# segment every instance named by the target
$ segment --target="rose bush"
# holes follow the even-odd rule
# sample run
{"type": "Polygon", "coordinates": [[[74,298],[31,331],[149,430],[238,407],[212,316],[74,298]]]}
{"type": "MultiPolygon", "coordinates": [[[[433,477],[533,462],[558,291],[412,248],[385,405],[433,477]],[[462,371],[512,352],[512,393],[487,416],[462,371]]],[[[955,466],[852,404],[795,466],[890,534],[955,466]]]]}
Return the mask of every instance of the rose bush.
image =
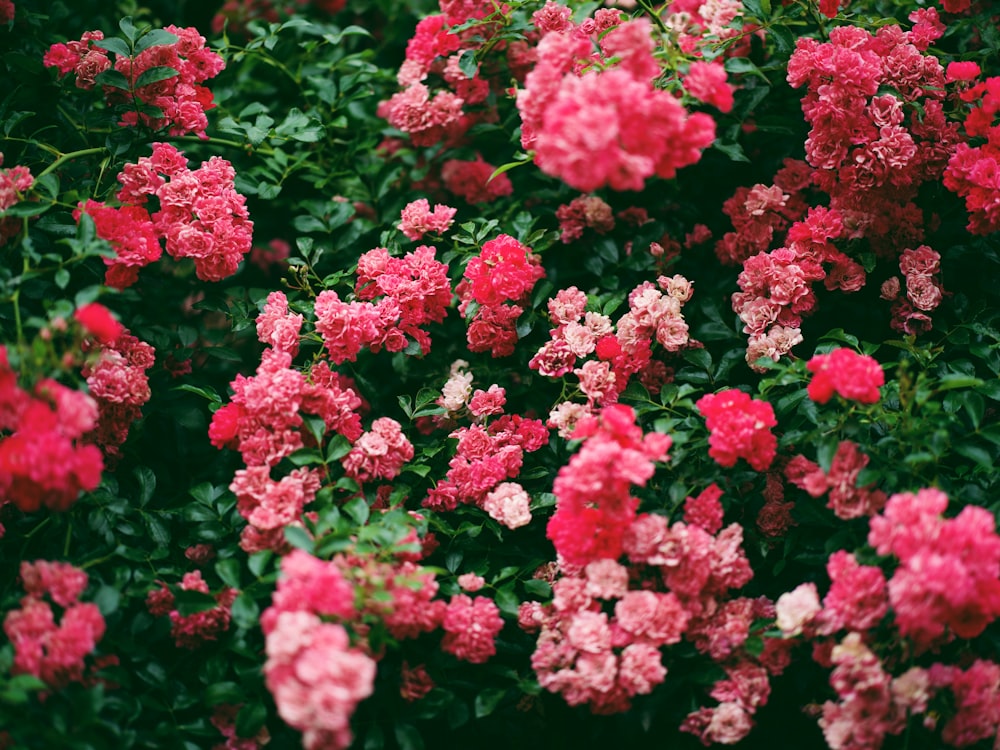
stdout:
{"type": "Polygon", "coordinates": [[[657,3],[241,0],[204,4],[1,1],[0,335],[0,747],[139,748],[628,747],[995,747],[1000,729],[1000,299],[994,279],[1000,268],[1000,16],[988,1],[685,0],[657,3]]]}

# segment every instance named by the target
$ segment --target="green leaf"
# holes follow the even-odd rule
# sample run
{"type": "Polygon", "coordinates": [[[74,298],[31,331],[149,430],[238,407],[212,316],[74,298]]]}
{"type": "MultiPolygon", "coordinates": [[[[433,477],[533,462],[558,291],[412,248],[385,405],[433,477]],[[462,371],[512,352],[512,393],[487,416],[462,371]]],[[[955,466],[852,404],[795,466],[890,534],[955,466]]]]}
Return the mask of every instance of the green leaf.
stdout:
{"type": "Polygon", "coordinates": [[[790,52],[795,49],[796,41],[796,35],[792,30],[785,26],[778,24],[770,26],[767,30],[774,40],[779,51],[783,53],[790,52]]]}
{"type": "Polygon", "coordinates": [[[977,390],[987,397],[993,400],[1000,401],[1000,379],[995,379],[984,382],[979,386],[977,390]]]}
{"type": "Polygon", "coordinates": [[[240,572],[240,562],[235,558],[227,558],[216,562],[215,569],[219,577],[226,585],[237,589],[241,587],[240,572]]]}
{"type": "Polygon", "coordinates": [[[303,550],[312,554],[314,551],[314,541],[305,529],[299,526],[287,526],[284,530],[284,534],[287,541],[293,546],[303,550]]]}
{"type": "Polygon", "coordinates": [[[256,701],[245,704],[240,710],[236,718],[235,725],[236,735],[245,738],[253,737],[263,727],[267,717],[267,711],[265,706],[261,703],[256,701]]]}
{"type": "Polygon", "coordinates": [[[508,691],[503,688],[486,688],[476,696],[474,704],[474,711],[476,718],[482,718],[491,714],[501,702],[508,691]]]}
{"type": "Polygon", "coordinates": [[[422,737],[419,731],[413,726],[409,724],[399,723],[394,728],[394,733],[398,744],[401,750],[424,750],[425,745],[422,737]]]}
{"type": "Polygon", "coordinates": [[[139,490],[138,505],[145,506],[153,496],[155,491],[157,482],[156,477],[152,470],[145,466],[138,466],[133,470],[133,474],[139,485],[139,490]]]}
{"type": "Polygon", "coordinates": [[[221,486],[216,487],[209,482],[203,482],[189,489],[189,493],[194,499],[203,504],[212,506],[217,499],[224,493],[225,489],[221,486]]]}
{"type": "Polygon", "coordinates": [[[248,559],[248,566],[252,574],[258,578],[262,576],[268,562],[272,559],[273,555],[270,551],[265,550],[260,552],[250,555],[248,559]]]}
{"type": "Polygon", "coordinates": [[[130,90],[129,80],[119,71],[112,69],[108,69],[97,75],[94,80],[97,84],[114,88],[126,91],[130,90]]]}
{"type": "Polygon", "coordinates": [[[150,536],[157,546],[164,547],[169,543],[171,536],[169,528],[164,521],[152,514],[146,514],[143,519],[150,536]]]}
{"type": "Polygon", "coordinates": [[[326,132],[321,123],[307,115],[297,108],[293,108],[282,123],[275,130],[275,135],[284,138],[289,138],[302,142],[318,142],[326,132]]]}
{"type": "Polygon", "coordinates": [[[37,216],[47,211],[52,207],[52,203],[44,203],[36,201],[22,201],[1,212],[0,215],[7,217],[30,217],[37,216]]]}
{"type": "Polygon", "coordinates": [[[738,162],[745,162],[749,164],[750,160],[745,154],[741,145],[735,142],[729,143],[724,143],[716,140],[712,145],[712,148],[726,155],[731,161],[738,162]]]}
{"type": "Polygon", "coordinates": [[[135,82],[135,88],[138,88],[179,76],[179,72],[172,67],[164,66],[155,66],[147,69],[141,73],[135,82]]]}
{"type": "Polygon", "coordinates": [[[303,448],[296,451],[289,456],[288,460],[296,466],[300,467],[312,464],[323,464],[323,459],[322,455],[317,449],[303,448]]]}
{"type": "Polygon", "coordinates": [[[134,43],[139,34],[138,30],[133,23],[131,16],[126,16],[119,20],[119,27],[128,41],[134,43]]]}
{"type": "Polygon", "coordinates": [[[478,64],[476,60],[476,56],[474,50],[465,50],[461,55],[459,62],[459,69],[466,78],[473,79],[478,71],[478,64]]]}
{"type": "Polygon", "coordinates": [[[185,616],[212,609],[218,605],[215,599],[211,594],[193,590],[179,590],[174,592],[176,606],[178,611],[181,616],[185,616]]]}
{"type": "Polygon", "coordinates": [[[95,594],[92,600],[101,612],[102,616],[106,617],[117,611],[121,599],[121,595],[117,588],[106,585],[102,585],[95,594]]]}
{"type": "Polygon", "coordinates": [[[520,600],[514,592],[512,584],[508,584],[498,590],[495,597],[495,602],[500,610],[505,613],[516,616],[520,604],[520,600]]]}
{"type": "Polygon", "coordinates": [[[344,505],[342,509],[358,526],[363,526],[368,520],[370,513],[370,509],[366,500],[362,497],[357,497],[344,505]]]}
{"type": "Polygon", "coordinates": [[[552,589],[549,583],[540,579],[530,579],[524,582],[524,588],[530,594],[544,598],[549,598],[552,594],[552,589]]]}
{"type": "Polygon", "coordinates": [[[500,175],[517,167],[530,163],[530,159],[525,159],[523,160],[509,162],[497,167],[487,180],[487,184],[500,175]]]}
{"type": "Polygon", "coordinates": [[[940,377],[940,383],[935,390],[941,392],[961,388],[978,387],[984,385],[981,379],[959,373],[948,373],[940,377]]]}
{"type": "Polygon", "coordinates": [[[335,434],[329,441],[326,450],[326,458],[328,462],[339,460],[348,454],[352,448],[351,444],[347,438],[339,434],[335,434]]]}
{"type": "Polygon", "coordinates": [[[56,286],[60,289],[65,289],[69,282],[71,277],[69,271],[64,268],[60,268],[56,273],[54,279],[56,286]]]}
{"type": "Polygon", "coordinates": [[[955,452],[964,457],[988,469],[993,469],[994,465],[994,459],[990,453],[981,447],[969,444],[962,444],[955,447],[955,452]]]}
{"type": "Polygon", "coordinates": [[[151,29],[139,39],[135,46],[135,54],[137,55],[145,50],[155,46],[160,46],[173,44],[178,41],[178,37],[174,34],[169,32],[164,29],[151,29]]]}
{"type": "Polygon", "coordinates": [[[766,21],[770,16],[770,1],[766,0],[768,8],[765,11],[764,4],[765,0],[743,0],[743,5],[748,15],[760,21],[766,21]]]}
{"type": "Polygon", "coordinates": [[[93,41],[93,46],[101,48],[114,53],[119,56],[125,58],[130,58],[132,54],[128,44],[118,37],[111,37],[100,40],[93,41]]]}
{"type": "Polygon", "coordinates": [[[257,604],[250,595],[245,592],[236,597],[232,605],[231,614],[233,620],[239,628],[250,629],[257,627],[259,618],[260,611],[257,604]]]}
{"type": "Polygon", "coordinates": [[[747,58],[743,57],[734,57],[726,60],[724,66],[725,70],[730,73],[746,75],[752,75],[758,77],[770,86],[770,82],[765,74],[751,61],[747,58]]]}
{"type": "Polygon", "coordinates": [[[205,691],[204,700],[207,705],[212,706],[224,703],[238,704],[244,701],[246,693],[245,688],[234,682],[219,682],[208,686],[205,691]]]}

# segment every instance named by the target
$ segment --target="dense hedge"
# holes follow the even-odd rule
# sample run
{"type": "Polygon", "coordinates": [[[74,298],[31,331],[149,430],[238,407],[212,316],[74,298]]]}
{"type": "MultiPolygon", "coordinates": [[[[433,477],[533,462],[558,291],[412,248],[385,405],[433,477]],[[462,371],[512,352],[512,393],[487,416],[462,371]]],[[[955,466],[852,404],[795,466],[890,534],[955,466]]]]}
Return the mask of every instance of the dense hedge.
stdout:
{"type": "Polygon", "coordinates": [[[671,747],[995,747],[1000,723],[1000,539],[996,530],[1000,444],[1000,242],[1000,17],[986,0],[681,0],[653,3],[303,0],[229,0],[224,4],[1,1],[0,186],[0,748],[671,747]]]}

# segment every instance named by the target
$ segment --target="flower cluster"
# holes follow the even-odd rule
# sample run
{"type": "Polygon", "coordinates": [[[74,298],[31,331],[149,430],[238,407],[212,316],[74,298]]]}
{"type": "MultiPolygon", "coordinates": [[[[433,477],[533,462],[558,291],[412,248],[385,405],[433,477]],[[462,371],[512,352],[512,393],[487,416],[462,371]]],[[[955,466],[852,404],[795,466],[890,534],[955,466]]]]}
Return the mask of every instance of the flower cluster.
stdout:
{"type": "Polygon", "coordinates": [[[830,465],[829,472],[825,472],[816,464],[800,454],[794,457],[785,467],[785,475],[791,483],[818,499],[829,490],[828,506],[840,518],[845,520],[873,515],[881,510],[886,501],[886,495],[871,484],[864,487],[857,487],[857,480],[860,473],[869,463],[869,457],[860,451],[856,443],[844,440],[840,443],[830,465]]]}
{"type": "Polygon", "coordinates": [[[884,383],[884,374],[877,361],[867,355],[860,355],[850,349],[838,348],[828,354],[816,355],[809,360],[807,368],[813,375],[808,387],[808,394],[811,399],[821,404],[827,403],[835,393],[845,399],[858,401],[863,404],[874,404],[880,399],[879,389],[884,383]]]}
{"type": "Polygon", "coordinates": [[[902,252],[899,261],[899,267],[903,277],[902,282],[895,276],[889,278],[882,284],[880,292],[883,299],[893,301],[891,327],[911,335],[925,332],[931,328],[932,322],[929,313],[939,305],[946,293],[937,277],[940,271],[940,254],[925,245],[913,249],[907,249],[902,252]]]}
{"type": "Polygon", "coordinates": [[[35,512],[43,505],[54,510],[66,510],[82,492],[95,489],[100,482],[104,460],[99,448],[87,442],[88,436],[98,424],[98,405],[92,397],[48,379],[40,380],[31,391],[24,390],[17,384],[17,374],[10,368],[6,347],[0,346],[0,497],[26,512],[35,512]]]}
{"type": "Polygon", "coordinates": [[[116,252],[115,257],[104,259],[108,266],[105,284],[121,289],[136,283],[140,269],[159,259],[164,245],[168,254],[177,259],[192,258],[198,279],[205,281],[218,281],[235,273],[242,258],[251,249],[253,223],[249,220],[244,196],[236,192],[234,184],[235,172],[228,160],[214,156],[195,170],[188,169],[188,160],[171,144],[155,143],[150,157],[141,157],[136,164],[127,164],[118,178],[122,186],[115,196],[121,205],[115,208],[93,200],[87,201],[79,208],[94,220],[98,235],[111,243],[116,252]],[[155,198],[159,208],[151,213],[150,198],[155,198]]]}
{"type": "Polygon", "coordinates": [[[636,518],[638,500],[631,495],[631,485],[645,485],[655,471],[654,461],[665,461],[672,442],[669,436],[657,433],[644,434],[635,422],[635,414],[630,407],[616,404],[602,408],[599,417],[586,417],[577,424],[574,437],[585,439],[582,448],[558,473],[553,486],[558,505],[547,526],[547,533],[561,558],[574,565],[583,565],[600,559],[617,559],[622,553],[625,535],[636,518]]]}
{"type": "Polygon", "coordinates": [[[918,492],[892,495],[882,514],[871,520],[868,541],[880,555],[893,554],[900,562],[888,584],[889,598],[900,635],[907,638],[921,651],[956,637],[973,639],[1000,616],[1000,537],[996,532],[993,513],[969,504],[954,518],[941,517],[948,505],[948,497],[939,490],[925,489],[918,492]]]}
{"type": "MultiPolygon", "coordinates": [[[[217,605],[183,616],[176,607],[175,596],[166,585],[161,583],[160,588],[151,590],[146,597],[147,609],[155,616],[169,616],[171,624],[171,635],[177,648],[195,650],[208,642],[217,640],[219,635],[227,631],[230,625],[232,605],[238,593],[236,589],[225,587],[213,596],[217,605]]],[[[180,585],[180,590],[198,592],[207,596],[211,593],[208,584],[203,579],[200,571],[195,571],[184,575],[180,585]]]]}
{"type": "Polygon", "coordinates": [[[458,310],[464,318],[470,317],[469,308],[475,304],[467,334],[468,345],[471,352],[490,352],[494,358],[512,355],[518,338],[516,322],[536,282],[544,276],[544,271],[537,256],[533,255],[530,248],[508,235],[503,234],[483,244],[480,254],[469,261],[464,272],[464,278],[455,290],[462,300],[458,310]]]}
{"type": "Polygon", "coordinates": [[[401,213],[400,230],[409,240],[418,241],[427,233],[433,232],[441,235],[452,225],[456,209],[442,204],[436,204],[432,212],[427,199],[419,199],[406,205],[401,213]]]}
{"type": "Polygon", "coordinates": [[[800,327],[803,317],[816,311],[817,299],[812,284],[822,280],[827,289],[849,293],[859,291],[866,283],[866,273],[861,265],[836,248],[832,240],[842,238],[846,232],[841,214],[836,209],[814,208],[788,230],[785,247],[751,256],[744,263],[738,281],[741,291],[732,295],[732,306],[744,324],[743,331],[750,335],[745,359],[754,369],[757,360],[766,357],[776,361],[802,339],[800,327]]]}
{"type": "MultiPolygon", "coordinates": [[[[201,85],[224,69],[225,65],[221,56],[206,47],[206,41],[194,27],[184,28],[169,25],[162,30],[174,41],[150,46],[132,57],[116,53],[113,71],[124,76],[126,89],[111,85],[104,85],[104,92],[110,104],[126,103],[131,105],[133,95],[144,108],[131,107],[123,113],[121,124],[127,126],[143,125],[153,130],[169,129],[171,135],[195,134],[204,137],[208,123],[205,111],[215,107],[211,91],[201,85]]],[[[97,76],[113,68],[107,50],[114,48],[109,45],[93,44],[104,39],[102,31],[91,31],[84,34],[81,40],[52,45],[42,61],[47,67],[57,67],[60,77],[73,72],[78,88],[93,89],[97,76]]]]}
{"type": "MultiPolygon", "coordinates": [[[[550,605],[527,601],[519,607],[519,625],[528,632],[540,631],[532,661],[542,687],[561,694],[571,705],[588,704],[596,714],[627,711],[634,696],[649,693],[667,677],[660,648],[688,640],[697,650],[726,665],[727,678],[717,683],[711,695],[722,703],[717,708],[699,710],[687,718],[682,728],[704,738],[711,735],[727,715],[738,714],[742,728],[733,742],[749,732],[756,709],[767,701],[769,690],[767,671],[779,672],[784,659],[771,648],[757,662],[744,648],[754,618],[773,616],[773,609],[767,601],[728,597],[728,591],[745,585],[753,575],[742,549],[741,528],[734,524],[719,532],[721,509],[707,507],[718,503],[718,492],[710,487],[692,503],[708,513],[698,513],[714,531],[680,521],[671,526],[664,516],[638,513],[626,527],[618,551],[574,563],[562,553],[550,605]],[[618,562],[623,553],[629,562],[618,562]]],[[[606,407],[605,414],[621,407],[606,407]]],[[[597,492],[589,483],[583,489],[597,492]]]]}
{"type": "Polygon", "coordinates": [[[502,173],[494,177],[495,168],[478,154],[475,160],[448,159],[441,167],[441,178],[447,190],[471,205],[494,202],[497,198],[512,195],[513,186],[508,176],[502,173]]]}
{"type": "Polygon", "coordinates": [[[585,229],[592,229],[599,234],[605,234],[615,228],[615,221],[611,207],[602,199],[596,196],[580,196],[569,203],[559,206],[555,214],[559,222],[562,243],[569,243],[581,237],[585,229]]]}
{"type": "Polygon", "coordinates": [[[480,25],[478,34],[451,31],[449,27],[484,18],[486,11],[481,8],[441,2],[442,13],[429,15],[418,23],[413,37],[408,41],[405,60],[398,73],[397,80],[402,89],[380,105],[379,112],[393,126],[406,133],[415,146],[430,146],[442,142],[455,143],[475,122],[496,121],[495,107],[486,102],[491,90],[491,80],[481,77],[478,64],[470,72],[461,62],[463,50],[475,51],[490,32],[489,24],[480,25]]]}
{"type": "Polygon", "coordinates": [[[756,471],[765,471],[771,464],[776,454],[777,440],[770,428],[778,425],[770,402],[753,399],[745,392],[730,388],[715,394],[705,394],[695,405],[706,419],[706,425],[709,431],[709,454],[720,466],[733,467],[739,458],[744,458],[756,471]]]}
{"type": "Polygon", "coordinates": [[[342,625],[323,621],[316,615],[300,609],[276,612],[265,627],[267,659],[264,666],[265,681],[274,698],[280,716],[291,726],[303,732],[303,746],[308,750],[323,748],[344,749],[351,744],[350,718],[358,704],[372,693],[376,667],[374,659],[351,645],[348,633],[342,625]]]}
{"type": "Polygon", "coordinates": [[[310,750],[317,748],[345,748],[351,744],[350,718],[359,702],[371,695],[377,665],[370,655],[352,646],[349,634],[343,625],[321,619],[332,615],[346,617],[354,613],[354,590],[335,563],[320,561],[297,549],[283,559],[282,565],[283,577],[279,580],[272,604],[262,615],[261,622],[266,638],[267,661],[264,666],[265,680],[283,720],[303,732],[303,745],[310,750]]]}
{"type": "Polygon", "coordinates": [[[504,625],[497,606],[491,599],[480,596],[473,598],[460,594],[453,597],[446,607],[441,626],[445,633],[441,645],[442,650],[453,655],[457,658],[475,664],[480,664],[485,662],[496,653],[495,638],[504,625]]]}
{"type": "Polygon", "coordinates": [[[848,631],[832,644],[818,641],[813,658],[832,670],[829,681],[839,700],[824,702],[819,722],[830,749],[880,745],[886,735],[902,734],[910,715],[924,715],[927,728],[943,725],[940,738],[950,746],[964,747],[994,736],[1000,727],[1000,666],[983,659],[967,662],[965,669],[937,661],[926,667],[912,665],[899,676],[892,673],[899,660],[893,654],[879,655],[881,645],[905,638],[917,657],[929,653],[940,659],[941,647],[954,638],[975,638],[1000,616],[1000,542],[991,512],[968,505],[954,518],[944,519],[949,498],[936,489],[925,489],[915,493],[896,494],[889,499],[882,514],[871,518],[868,541],[880,556],[891,555],[899,561],[889,580],[878,566],[859,564],[853,555],[841,550],[832,554],[826,566],[832,584],[821,604],[815,584],[807,583],[780,597],[775,606],[778,626],[786,636],[829,636],[848,631]],[[946,689],[953,695],[942,722],[934,699],[946,689]],[[871,633],[888,622],[898,634],[887,640],[871,637],[871,633]]]}
{"type": "MultiPolygon", "coordinates": [[[[4,212],[20,200],[20,195],[30,189],[34,183],[34,179],[29,169],[23,166],[16,166],[0,170],[0,213],[4,212]]],[[[0,152],[0,164],[3,164],[3,156],[0,152]]]]}
{"type": "Polygon", "coordinates": [[[373,422],[370,430],[360,436],[343,460],[345,475],[361,483],[375,479],[390,480],[398,476],[404,464],[413,458],[414,447],[402,432],[400,424],[391,418],[381,417],[373,422]]]}
{"type": "Polygon", "coordinates": [[[588,704],[595,713],[607,714],[628,710],[634,696],[649,693],[667,677],[659,647],[679,643],[691,617],[674,593],[629,589],[629,569],[613,560],[605,559],[589,563],[578,575],[563,575],[553,585],[555,596],[552,604],[524,603],[519,614],[519,624],[529,631],[540,631],[531,663],[541,686],[550,691],[560,693],[570,705],[588,704]],[[613,603],[613,614],[604,611],[603,602],[613,603]]]}
{"type": "MultiPolygon", "coordinates": [[[[81,374],[86,378],[90,394],[98,404],[98,422],[95,431],[87,438],[99,446],[110,463],[120,458],[120,449],[127,437],[130,426],[141,416],[142,406],[150,399],[151,393],[146,372],[155,362],[155,351],[151,345],[141,341],[117,324],[118,335],[97,347],[95,358],[85,363],[81,374]]],[[[86,311],[82,308],[77,313],[88,312],[83,320],[90,320],[93,326],[93,308],[86,311]]],[[[109,334],[117,329],[106,322],[101,325],[109,334]]]]}
{"type": "MultiPolygon", "coordinates": [[[[0,246],[6,244],[8,240],[19,232],[22,224],[21,220],[12,216],[8,217],[2,216],[9,208],[20,201],[23,193],[30,189],[34,183],[34,179],[27,167],[15,166],[7,169],[0,169],[0,246]]],[[[3,162],[3,154],[0,152],[0,166],[3,162]]]]}
{"type": "Polygon", "coordinates": [[[958,144],[944,174],[944,186],[964,198],[969,216],[968,230],[973,233],[983,235],[1000,230],[1000,204],[997,200],[998,189],[994,177],[1000,167],[1000,129],[994,123],[1000,107],[1000,77],[992,77],[982,81],[977,81],[981,71],[975,63],[954,63],[948,68],[949,80],[976,81],[958,94],[961,100],[975,105],[965,115],[964,130],[972,138],[984,138],[985,142],[975,147],[966,142],[958,144]],[[961,75],[954,67],[962,65],[975,67],[961,75]]]}
{"type": "Polygon", "coordinates": [[[812,169],[806,162],[785,158],[782,168],[775,174],[772,185],[756,184],[749,188],[741,186],[723,204],[723,211],[731,220],[734,231],[725,233],[715,244],[715,253],[721,262],[728,265],[741,264],[752,256],[769,250],[773,243],[792,223],[802,219],[809,207],[803,195],[811,183],[812,169]]]}
{"type": "Polygon", "coordinates": [[[358,262],[355,301],[345,302],[332,290],[321,291],[315,302],[316,329],[322,336],[331,360],[335,364],[355,360],[364,347],[376,353],[384,348],[393,353],[407,348],[410,337],[417,342],[425,354],[430,351],[431,338],[424,328],[428,323],[444,321],[451,298],[451,288],[446,265],[435,260],[435,249],[429,246],[420,246],[403,258],[392,258],[385,248],[376,248],[362,255],[358,262]]]}
{"type": "Polygon", "coordinates": [[[43,65],[56,68],[60,77],[72,73],[75,77],[75,83],[78,88],[91,91],[96,84],[95,79],[97,75],[111,68],[112,63],[105,48],[93,44],[104,39],[104,33],[99,30],[85,32],[79,41],[70,41],[65,44],[59,43],[52,45],[43,57],[43,65]]]}
{"type": "Polygon", "coordinates": [[[3,629],[14,648],[13,674],[32,674],[53,688],[59,689],[73,682],[82,682],[86,675],[85,658],[93,652],[105,631],[105,622],[96,605],[79,601],[88,581],[86,573],[70,564],[40,560],[33,563],[22,561],[20,574],[26,594],[20,601],[20,608],[10,610],[4,618],[3,629]],[[62,611],[57,624],[56,611],[62,611]]]}
{"type": "Polygon", "coordinates": [[[658,344],[668,354],[701,345],[689,338],[689,330],[681,309],[693,294],[692,284],[681,275],[658,277],[656,285],[646,281],[633,289],[628,296],[629,308],[615,324],[608,316],[595,312],[586,312],[587,295],[575,287],[562,290],[548,301],[549,316],[554,326],[550,331],[550,340],[544,344],[529,362],[529,367],[550,378],[562,377],[570,372],[578,377],[581,390],[588,400],[585,405],[567,401],[556,406],[549,415],[549,425],[558,428],[562,437],[568,437],[581,416],[592,413],[595,406],[615,403],[635,374],[650,391],[657,391],[670,376],[664,362],[653,358],[653,347],[658,344]],[[597,357],[576,367],[578,360],[590,355],[597,357]]]}
{"type": "MultiPolygon", "coordinates": [[[[449,435],[459,441],[445,478],[438,481],[423,500],[423,506],[439,511],[455,509],[459,503],[480,507],[501,524],[513,530],[530,522],[530,498],[521,485],[512,481],[520,475],[525,453],[535,452],[548,443],[549,432],[541,421],[510,414],[500,416],[488,425],[474,424],[469,427],[459,427],[449,435]]],[[[491,387],[493,394],[479,390],[470,403],[483,414],[503,414],[503,389],[491,387]]]]}
{"type": "Polygon", "coordinates": [[[800,37],[788,64],[787,79],[793,87],[807,86],[802,109],[812,128],[805,145],[807,160],[815,170],[816,184],[830,196],[830,206],[842,213],[850,238],[867,237],[878,252],[891,256],[898,252],[897,241],[922,240],[923,222],[921,213],[912,202],[923,182],[940,178],[960,138],[957,125],[944,119],[945,71],[935,57],[922,53],[945,32],[932,8],[910,16],[917,23],[909,33],[894,25],[880,27],[875,35],[853,25],[840,26],[831,30],[828,43],[800,37]]]}
{"type": "Polygon", "coordinates": [[[623,22],[618,11],[598,11],[588,29],[569,23],[564,29],[548,31],[538,44],[536,65],[517,94],[517,106],[522,118],[522,147],[535,152],[535,162],[543,172],[558,177],[571,186],[585,193],[607,185],[616,190],[640,190],[649,176],[673,177],[678,169],[700,160],[700,151],[712,143],[715,135],[714,121],[704,113],[689,115],[671,93],[653,88],[652,81],[662,71],[652,52],[655,45],[650,22],[644,18],[623,22]],[[605,59],[619,58],[618,63],[601,70],[597,65],[587,70],[591,49],[590,34],[600,35],[600,46],[605,59]]]}
{"type": "Polygon", "coordinates": [[[323,420],[324,435],[343,435],[354,447],[342,460],[358,478],[388,477],[412,456],[412,447],[391,420],[377,420],[371,431],[364,433],[359,412],[364,405],[353,380],[332,370],[326,361],[318,360],[304,373],[292,367],[293,355],[298,352],[304,316],[290,312],[287,299],[282,292],[272,292],[257,320],[258,337],[269,346],[262,354],[261,363],[253,377],[239,376],[231,383],[233,399],[214,413],[208,435],[217,448],[229,447],[239,451],[247,468],[238,471],[232,485],[240,512],[250,521],[241,541],[245,549],[284,549],[283,528],[298,521],[305,507],[312,502],[321,485],[320,472],[302,467],[275,481],[271,471],[283,459],[316,439],[306,427],[303,415],[315,415],[323,420]]]}

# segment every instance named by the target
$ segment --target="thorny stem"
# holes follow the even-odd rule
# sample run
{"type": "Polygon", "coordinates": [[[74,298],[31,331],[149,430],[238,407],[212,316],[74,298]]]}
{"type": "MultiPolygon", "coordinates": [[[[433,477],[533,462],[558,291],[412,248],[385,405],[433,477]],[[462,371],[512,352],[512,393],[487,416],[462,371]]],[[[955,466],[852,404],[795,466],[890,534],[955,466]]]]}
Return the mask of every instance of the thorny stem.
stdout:
{"type": "Polygon", "coordinates": [[[212,137],[205,139],[194,136],[172,136],[169,140],[176,141],[226,146],[238,149],[245,152],[254,152],[267,156],[275,154],[273,149],[266,147],[254,147],[250,144],[227,139],[212,137]]]}
{"type": "Polygon", "coordinates": [[[68,161],[72,160],[79,157],[102,153],[106,151],[105,147],[94,147],[66,153],[61,155],[51,164],[35,177],[36,181],[42,177],[52,172],[60,166],[68,161]]]}
{"type": "Polygon", "coordinates": [[[652,19],[659,29],[661,33],[669,35],[670,31],[648,0],[638,0],[638,4],[652,19]]]}

